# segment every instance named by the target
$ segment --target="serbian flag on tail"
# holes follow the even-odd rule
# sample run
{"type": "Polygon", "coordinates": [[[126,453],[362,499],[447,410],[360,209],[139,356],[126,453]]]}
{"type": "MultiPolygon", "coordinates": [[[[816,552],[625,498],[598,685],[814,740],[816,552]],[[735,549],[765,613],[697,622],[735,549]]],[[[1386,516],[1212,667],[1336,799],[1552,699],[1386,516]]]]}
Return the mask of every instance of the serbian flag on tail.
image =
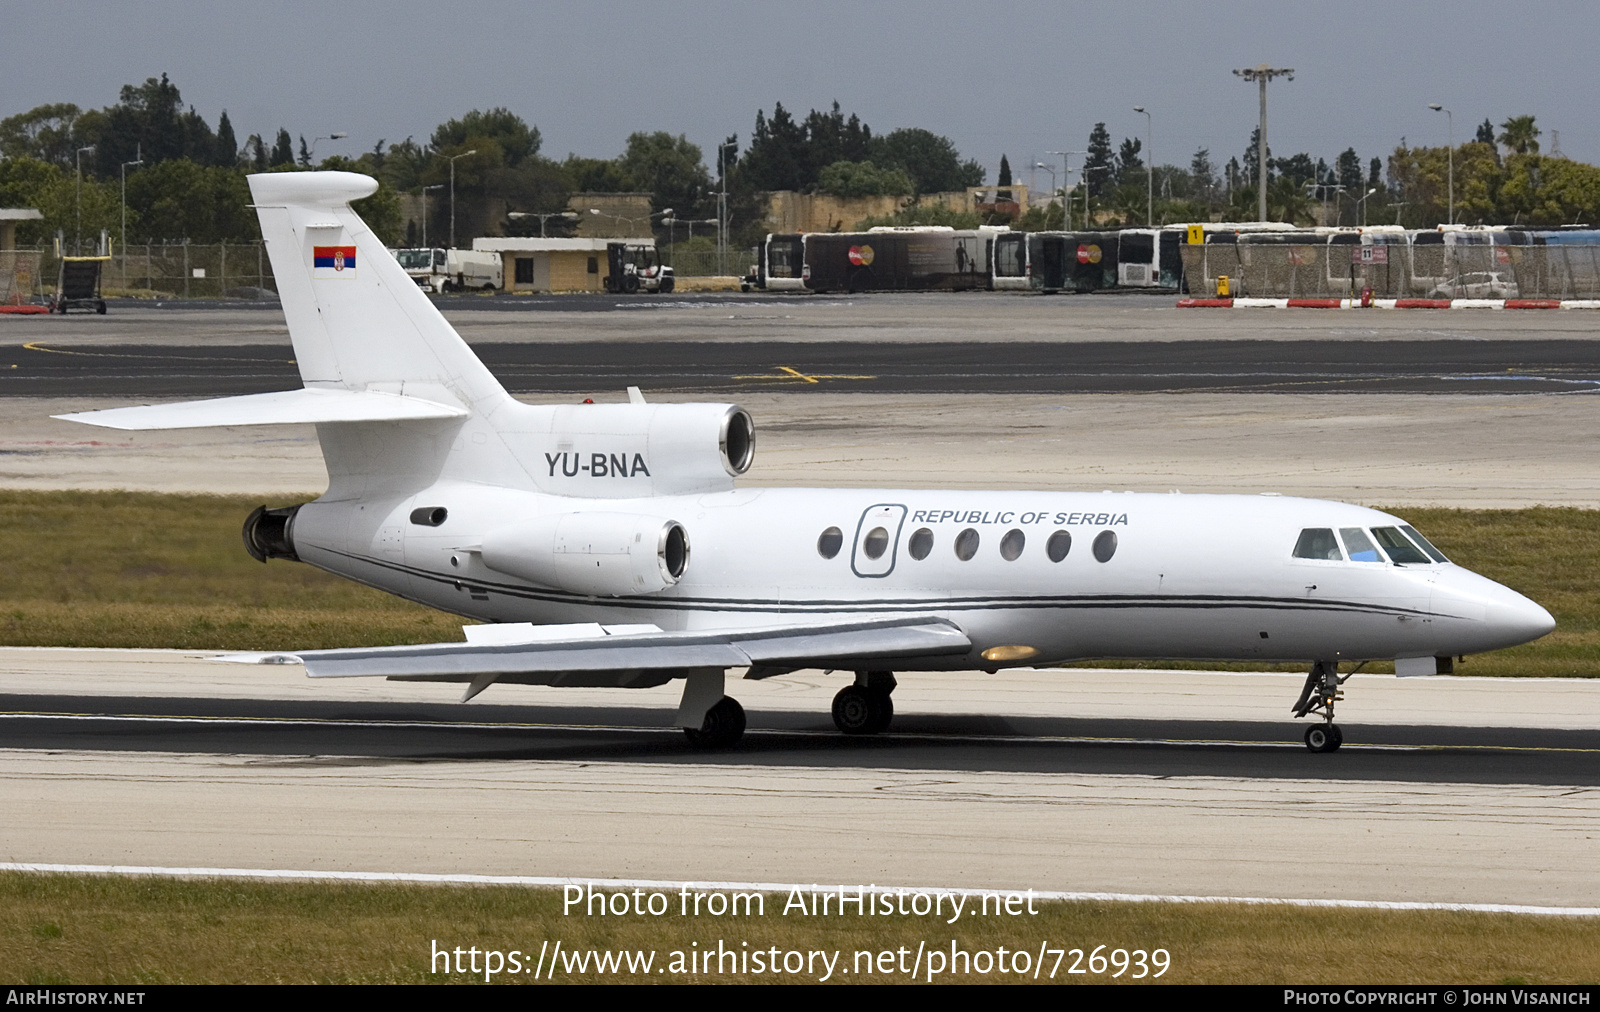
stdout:
{"type": "Polygon", "coordinates": [[[357,246],[313,246],[313,279],[354,278],[356,273],[356,260],[357,246]]]}

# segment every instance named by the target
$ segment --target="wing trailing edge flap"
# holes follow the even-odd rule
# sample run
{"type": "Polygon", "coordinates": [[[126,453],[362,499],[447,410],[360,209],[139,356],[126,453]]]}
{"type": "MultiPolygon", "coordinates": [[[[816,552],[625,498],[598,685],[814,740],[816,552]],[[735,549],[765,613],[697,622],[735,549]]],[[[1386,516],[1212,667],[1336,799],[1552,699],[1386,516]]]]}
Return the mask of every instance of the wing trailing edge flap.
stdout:
{"type": "Polygon", "coordinates": [[[110,409],[59,415],[54,418],[122,430],[145,430],[316,423],[429,420],[465,417],[469,412],[462,407],[406,395],[378,391],[320,387],[309,387],[301,389],[194,401],[110,409]]]}
{"type": "Polygon", "coordinates": [[[711,632],[662,632],[644,627],[594,627],[594,634],[582,635],[587,626],[568,626],[576,635],[566,638],[497,642],[479,637],[476,642],[309,651],[290,654],[244,654],[223,658],[254,663],[304,663],[310,677],[383,676],[393,680],[469,682],[468,698],[495,681],[570,686],[646,687],[661,684],[692,669],[746,667],[768,673],[816,665],[847,667],[852,663],[959,654],[968,651],[972,642],[960,628],[943,618],[907,618],[711,632]]]}

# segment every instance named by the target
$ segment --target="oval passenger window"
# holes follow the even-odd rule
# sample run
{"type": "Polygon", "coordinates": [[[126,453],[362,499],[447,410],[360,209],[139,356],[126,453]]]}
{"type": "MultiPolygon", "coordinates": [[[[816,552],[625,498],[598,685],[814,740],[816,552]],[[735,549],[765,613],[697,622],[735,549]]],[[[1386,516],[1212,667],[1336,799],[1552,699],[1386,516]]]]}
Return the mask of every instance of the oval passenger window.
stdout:
{"type": "Polygon", "coordinates": [[[1104,530],[1096,537],[1092,545],[1092,552],[1097,561],[1104,563],[1109,561],[1116,552],[1118,544],[1117,536],[1114,531],[1104,530]]]}
{"type": "Polygon", "coordinates": [[[1002,557],[1008,561],[1015,561],[1021,554],[1025,546],[1026,537],[1023,531],[1019,529],[1013,529],[1006,534],[1001,541],[1000,550],[1002,557]]]}
{"type": "Polygon", "coordinates": [[[1064,560],[1070,552],[1072,541],[1070,532],[1066,530],[1058,530],[1052,534],[1047,542],[1046,549],[1048,558],[1054,563],[1058,563],[1064,560]]]}
{"type": "Polygon", "coordinates": [[[954,548],[957,558],[962,561],[968,561],[973,558],[978,549],[980,540],[979,532],[971,527],[962,531],[955,539],[954,548]]]}
{"type": "Polygon", "coordinates": [[[842,531],[837,527],[830,527],[820,534],[817,544],[817,550],[820,556],[825,559],[831,559],[837,556],[842,546],[842,531]]]}
{"type": "Polygon", "coordinates": [[[908,547],[909,553],[914,560],[920,561],[926,558],[931,552],[934,542],[933,534],[929,528],[922,528],[913,533],[909,540],[908,547]]]}
{"type": "Polygon", "coordinates": [[[876,560],[883,555],[888,545],[889,539],[886,529],[878,527],[868,533],[863,542],[863,551],[868,558],[876,560]]]}

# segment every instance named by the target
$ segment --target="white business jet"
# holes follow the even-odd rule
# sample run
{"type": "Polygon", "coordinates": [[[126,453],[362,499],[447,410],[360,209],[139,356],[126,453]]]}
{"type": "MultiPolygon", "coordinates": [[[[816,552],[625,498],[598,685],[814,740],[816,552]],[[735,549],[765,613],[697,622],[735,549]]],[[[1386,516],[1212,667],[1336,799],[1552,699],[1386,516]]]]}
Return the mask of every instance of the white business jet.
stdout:
{"type": "Polygon", "coordinates": [[[465,626],[465,643],[308,651],[258,660],[303,663],[312,677],[367,676],[466,683],[464,702],[494,683],[644,687],[685,680],[676,722],[698,746],[729,746],[744,733],[744,711],[724,690],[729,668],[756,680],[810,667],[856,673],[833,701],[833,719],[844,734],[875,734],[890,724],[895,671],[987,670],[1091,658],[1305,661],[1311,669],[1293,713],[1320,717],[1304,738],[1314,752],[1338,749],[1339,663],[1392,659],[1401,675],[1449,672],[1452,657],[1520,644],[1554,628],[1549,612],[1523,596],[1452,563],[1403,519],[1353,505],[1280,496],[735,488],[752,461],[754,430],[750,414],[732,404],[650,404],[633,388],[626,404],[527,405],[511,398],[349,206],[377,188],[368,177],[334,171],[251,175],[250,181],[304,387],[291,391],[61,416],[122,430],[315,423],[331,484],[316,501],[252,513],[243,534],[255,558],[296,560],[485,624],[465,626]]]}

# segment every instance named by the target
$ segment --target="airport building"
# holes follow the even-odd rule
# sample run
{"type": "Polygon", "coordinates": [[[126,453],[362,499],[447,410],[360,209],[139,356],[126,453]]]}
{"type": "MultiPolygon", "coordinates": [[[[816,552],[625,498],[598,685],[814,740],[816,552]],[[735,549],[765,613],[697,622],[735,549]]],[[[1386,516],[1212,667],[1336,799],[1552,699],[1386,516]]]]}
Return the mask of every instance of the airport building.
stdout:
{"type": "Polygon", "coordinates": [[[501,257],[503,277],[502,290],[506,292],[602,292],[608,271],[607,243],[617,241],[655,248],[655,238],[646,237],[593,238],[552,238],[492,237],[473,240],[474,251],[495,253],[501,257]]]}

